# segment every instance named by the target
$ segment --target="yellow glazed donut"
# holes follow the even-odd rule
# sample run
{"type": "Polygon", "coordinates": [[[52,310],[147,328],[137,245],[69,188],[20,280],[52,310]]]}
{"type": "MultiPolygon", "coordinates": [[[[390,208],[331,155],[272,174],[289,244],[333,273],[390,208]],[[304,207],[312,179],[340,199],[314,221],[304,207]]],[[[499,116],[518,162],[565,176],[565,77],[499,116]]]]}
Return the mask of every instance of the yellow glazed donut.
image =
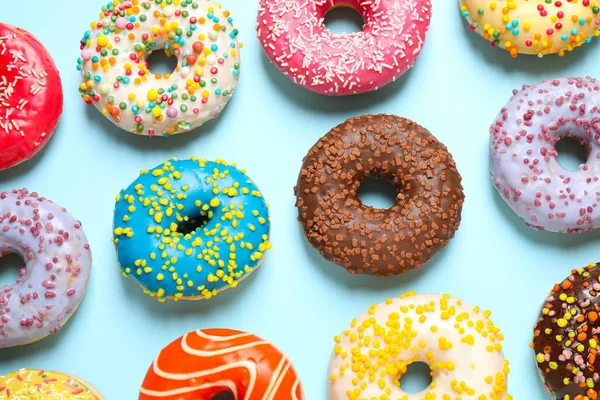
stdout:
{"type": "Polygon", "coordinates": [[[499,47],[509,51],[514,58],[520,53],[542,56],[556,53],[560,56],[564,55],[565,51],[571,51],[575,48],[591,41],[593,37],[600,35],[600,3],[592,0],[459,0],[462,14],[470,24],[470,29],[475,31],[491,43],[492,47],[499,47]]]}
{"type": "Polygon", "coordinates": [[[395,299],[390,299],[379,305],[372,305],[368,312],[353,320],[350,326],[337,338],[330,364],[329,400],[395,399],[406,400],[455,400],[511,400],[512,396],[507,394],[508,361],[504,358],[501,343],[503,337],[489,318],[490,311],[484,312],[448,295],[417,295],[412,292],[395,299]],[[400,387],[400,379],[410,364],[416,362],[427,363],[431,369],[432,383],[426,390],[416,394],[406,394],[400,387]]]}
{"type": "Polygon", "coordinates": [[[92,386],[88,383],[78,378],[66,374],[48,371],[29,369],[22,369],[0,378],[0,400],[7,399],[12,399],[69,400],[104,400],[103,396],[92,386]]]}

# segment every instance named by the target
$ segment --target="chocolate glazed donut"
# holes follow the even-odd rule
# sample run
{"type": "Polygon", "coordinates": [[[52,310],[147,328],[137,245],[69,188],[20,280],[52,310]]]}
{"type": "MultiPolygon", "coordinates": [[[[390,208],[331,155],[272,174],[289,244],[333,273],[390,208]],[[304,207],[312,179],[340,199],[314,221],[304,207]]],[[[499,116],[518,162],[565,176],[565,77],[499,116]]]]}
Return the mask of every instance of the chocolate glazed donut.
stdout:
{"type": "Polygon", "coordinates": [[[447,148],[425,129],[412,121],[392,115],[368,115],[350,119],[333,129],[316,143],[305,158],[295,191],[300,222],[310,243],[327,259],[345,268],[352,274],[368,274],[378,276],[397,275],[419,267],[446,245],[459,227],[464,196],[461,180],[454,161],[447,148]],[[356,195],[361,183],[367,176],[387,180],[397,188],[396,203],[389,209],[378,209],[363,204],[356,195]]]}
{"type": "Polygon", "coordinates": [[[599,398],[600,384],[600,316],[600,267],[594,262],[584,268],[574,269],[564,281],[555,285],[544,302],[537,321],[534,326],[534,334],[531,346],[535,353],[538,371],[547,390],[557,399],[566,399],[579,400],[599,398]]]}

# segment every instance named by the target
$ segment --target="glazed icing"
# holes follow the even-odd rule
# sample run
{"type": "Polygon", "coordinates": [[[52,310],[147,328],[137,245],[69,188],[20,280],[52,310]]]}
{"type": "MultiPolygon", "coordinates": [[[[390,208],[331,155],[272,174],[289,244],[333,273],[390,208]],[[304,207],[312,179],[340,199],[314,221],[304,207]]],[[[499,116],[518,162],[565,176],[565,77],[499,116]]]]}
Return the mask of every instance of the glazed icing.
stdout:
{"type": "Polygon", "coordinates": [[[268,207],[259,190],[245,172],[221,160],[213,161],[193,158],[189,160],[170,160],[150,170],[141,171],[141,176],[117,196],[114,219],[114,237],[121,269],[125,276],[132,276],[151,295],[162,301],[166,298],[179,299],[210,298],[228,287],[236,287],[238,283],[260,265],[265,251],[271,248],[269,241],[270,224],[268,207]]]}
{"type": "Polygon", "coordinates": [[[401,76],[413,65],[425,42],[431,16],[431,0],[309,0],[305,1],[285,0],[260,0],[257,27],[258,37],[267,55],[277,68],[295,83],[319,94],[339,96],[367,92],[379,89],[401,76]],[[334,34],[325,27],[324,20],[326,13],[333,8],[342,6],[355,8],[362,16],[365,22],[363,31],[351,34],[334,34]]]}
{"type": "Polygon", "coordinates": [[[162,350],[149,368],[141,388],[139,400],[209,400],[219,393],[227,392],[233,395],[234,400],[303,400],[303,395],[300,380],[290,361],[276,348],[270,343],[250,333],[227,329],[208,329],[191,332],[173,342],[162,350]]]}
{"type": "Polygon", "coordinates": [[[44,146],[53,134],[62,111],[63,103],[63,94],[59,73],[49,53],[37,39],[25,30],[0,23],[0,170],[7,169],[31,158],[44,146]]]}
{"type": "Polygon", "coordinates": [[[560,78],[523,86],[522,90],[513,92],[513,96],[501,110],[490,129],[490,162],[492,179],[499,193],[513,210],[533,228],[567,233],[593,230],[599,226],[600,170],[600,133],[598,129],[600,120],[600,81],[589,78],[560,78]],[[580,140],[588,151],[588,160],[575,171],[566,170],[557,161],[556,143],[562,138],[567,136],[580,140]]]}
{"type": "Polygon", "coordinates": [[[372,305],[368,311],[353,321],[336,340],[330,364],[329,400],[372,399],[388,400],[392,399],[413,400],[446,399],[479,400],[484,399],[511,400],[512,396],[506,394],[507,386],[508,364],[503,355],[501,343],[503,336],[490,319],[490,311],[484,312],[448,295],[417,295],[410,293],[395,299],[389,299],[378,305],[372,305]],[[400,378],[414,362],[422,362],[429,365],[433,379],[431,385],[422,392],[414,394],[405,393],[400,386],[400,378]]]}
{"type": "Polygon", "coordinates": [[[168,136],[193,130],[219,115],[232,95],[238,81],[240,70],[240,45],[237,40],[238,30],[234,28],[230,13],[222,9],[220,4],[207,0],[116,0],[103,7],[99,17],[85,33],[81,41],[81,55],[78,60],[78,69],[82,72],[83,82],[80,87],[80,92],[86,103],[96,106],[105,116],[122,129],[139,134],[152,136],[157,135],[168,136]],[[164,48],[167,55],[176,57],[178,62],[176,70],[171,74],[152,74],[147,65],[147,58],[153,52],[164,48]]]}
{"type": "Polygon", "coordinates": [[[0,193],[0,243],[3,253],[17,253],[25,260],[25,265],[16,284],[0,287],[0,348],[22,345],[37,341],[50,334],[60,331],[61,327],[77,309],[85,293],[91,270],[91,254],[87,239],[81,227],[81,222],[76,220],[63,208],[33,192],[24,189],[0,193]]]}
{"type": "Polygon", "coordinates": [[[103,398],[97,391],[86,382],[74,377],[61,373],[49,371],[26,369],[22,369],[0,378],[0,399],[17,399],[80,400],[103,400],[103,398]]]}
{"type": "Polygon", "coordinates": [[[520,53],[541,56],[556,53],[560,56],[586,43],[590,43],[594,37],[600,35],[600,9],[594,1],[584,0],[580,1],[564,0],[510,0],[505,2],[496,0],[459,0],[461,5],[461,14],[468,20],[470,29],[476,32],[490,42],[493,47],[498,47],[509,51],[514,58],[520,53]]]}

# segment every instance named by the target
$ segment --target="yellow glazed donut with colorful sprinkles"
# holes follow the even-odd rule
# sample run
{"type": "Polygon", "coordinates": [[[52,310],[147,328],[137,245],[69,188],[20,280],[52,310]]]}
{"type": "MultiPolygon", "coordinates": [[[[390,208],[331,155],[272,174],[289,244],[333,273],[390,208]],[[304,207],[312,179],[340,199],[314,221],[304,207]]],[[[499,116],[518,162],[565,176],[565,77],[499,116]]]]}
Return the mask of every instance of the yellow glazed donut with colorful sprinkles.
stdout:
{"type": "Polygon", "coordinates": [[[77,68],[82,72],[83,81],[78,90],[86,103],[95,106],[118,127],[136,134],[154,136],[168,136],[193,130],[219,115],[232,95],[238,81],[240,70],[240,45],[237,40],[238,32],[228,11],[223,10],[220,4],[207,0],[116,0],[103,6],[98,19],[91,23],[91,29],[85,32],[80,45],[81,52],[77,68]],[[177,58],[178,64],[173,74],[152,74],[146,61],[151,53],[164,48],[166,54],[177,58]]]}
{"type": "Polygon", "coordinates": [[[73,376],[61,373],[41,370],[29,369],[22,369],[0,378],[0,399],[13,399],[18,400],[22,399],[59,400],[103,400],[104,398],[97,389],[87,382],[73,376]]]}
{"type": "Polygon", "coordinates": [[[419,295],[409,293],[395,299],[390,299],[379,305],[372,305],[366,313],[353,320],[350,326],[337,338],[330,364],[329,400],[397,400],[511,400],[512,396],[507,394],[508,361],[504,358],[501,343],[503,336],[489,318],[490,311],[484,312],[448,295],[419,295]],[[429,365],[433,379],[431,385],[420,393],[407,395],[400,386],[400,378],[414,362],[421,362],[429,365]]]}
{"type": "Polygon", "coordinates": [[[519,53],[541,56],[557,53],[560,57],[573,49],[591,41],[593,37],[600,35],[600,3],[590,0],[460,0],[462,14],[469,23],[470,29],[476,32],[490,42],[493,47],[499,47],[508,51],[515,58],[519,53]]]}

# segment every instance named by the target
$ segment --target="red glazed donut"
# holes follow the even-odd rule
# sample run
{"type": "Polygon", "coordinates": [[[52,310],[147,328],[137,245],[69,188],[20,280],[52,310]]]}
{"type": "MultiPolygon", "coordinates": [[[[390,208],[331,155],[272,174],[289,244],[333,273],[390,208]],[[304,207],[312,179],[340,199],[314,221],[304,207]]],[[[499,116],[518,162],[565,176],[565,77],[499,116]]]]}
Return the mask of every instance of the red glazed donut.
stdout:
{"type": "Polygon", "coordinates": [[[220,394],[228,393],[236,400],[303,400],[303,395],[300,380],[289,359],[270,343],[253,334],[229,329],[207,329],[188,333],[171,343],[161,351],[149,369],[140,390],[139,400],[210,400],[220,394]]]}
{"type": "Polygon", "coordinates": [[[48,142],[56,127],[63,108],[63,94],[59,73],[51,57],[45,48],[35,37],[25,30],[0,23],[0,170],[7,169],[32,158],[48,142]]]}

